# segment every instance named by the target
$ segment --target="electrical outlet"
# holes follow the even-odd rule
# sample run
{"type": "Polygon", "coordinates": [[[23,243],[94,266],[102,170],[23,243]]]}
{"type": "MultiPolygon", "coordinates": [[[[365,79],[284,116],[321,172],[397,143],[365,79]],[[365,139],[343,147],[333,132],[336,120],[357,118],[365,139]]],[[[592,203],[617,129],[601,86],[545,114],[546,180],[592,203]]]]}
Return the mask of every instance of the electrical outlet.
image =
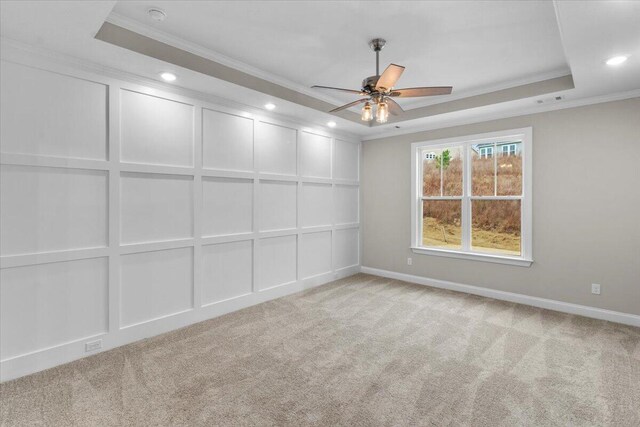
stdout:
{"type": "Polygon", "coordinates": [[[601,285],[599,284],[592,284],[591,286],[591,290],[592,294],[599,295],[601,294],[601,285]]]}
{"type": "Polygon", "coordinates": [[[412,258],[408,257],[410,258],[407,258],[407,265],[412,265],[412,258]]]}
{"type": "Polygon", "coordinates": [[[101,349],[102,347],[102,340],[100,339],[101,340],[90,341],[92,342],[87,342],[85,345],[85,352],[89,352],[101,349]]]}

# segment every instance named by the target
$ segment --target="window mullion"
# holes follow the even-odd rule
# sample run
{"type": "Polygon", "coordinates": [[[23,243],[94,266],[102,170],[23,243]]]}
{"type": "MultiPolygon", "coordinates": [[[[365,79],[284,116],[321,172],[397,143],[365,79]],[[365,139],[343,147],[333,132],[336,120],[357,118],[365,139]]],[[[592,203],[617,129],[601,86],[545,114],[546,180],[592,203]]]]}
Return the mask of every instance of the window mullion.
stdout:
{"type": "Polygon", "coordinates": [[[418,154],[418,162],[417,167],[419,171],[419,177],[417,181],[419,198],[417,211],[417,222],[416,226],[417,230],[417,236],[413,236],[416,240],[416,243],[419,247],[423,245],[423,209],[424,205],[423,201],[424,197],[424,151],[419,149],[418,154]]]}
{"type": "Polygon", "coordinates": [[[470,216],[471,214],[470,205],[471,183],[470,185],[471,172],[470,174],[471,168],[469,144],[463,144],[463,177],[462,212],[462,234],[461,245],[463,251],[470,251],[470,216]]]}
{"type": "Polygon", "coordinates": [[[494,151],[493,155],[494,165],[494,196],[497,196],[497,145],[498,144],[494,143],[494,151]]]}
{"type": "Polygon", "coordinates": [[[443,150],[440,155],[440,196],[443,196],[443,164],[444,150],[443,150]]]}

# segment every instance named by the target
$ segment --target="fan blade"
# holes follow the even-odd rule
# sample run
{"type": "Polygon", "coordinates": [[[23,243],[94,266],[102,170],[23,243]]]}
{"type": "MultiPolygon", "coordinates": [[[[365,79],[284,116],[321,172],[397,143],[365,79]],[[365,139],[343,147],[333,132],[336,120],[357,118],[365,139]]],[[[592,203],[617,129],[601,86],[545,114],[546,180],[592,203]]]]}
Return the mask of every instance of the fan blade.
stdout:
{"type": "Polygon", "coordinates": [[[331,87],[325,86],[315,85],[311,87],[313,88],[334,90],[362,95],[367,95],[365,92],[357,90],[346,89],[342,88],[331,87]]]}
{"type": "Polygon", "coordinates": [[[387,90],[393,88],[393,87],[404,71],[405,67],[394,64],[390,64],[380,76],[376,84],[376,89],[380,89],[383,88],[387,90]]]}
{"type": "Polygon", "coordinates": [[[361,99],[342,106],[336,108],[328,112],[330,112],[331,113],[343,110],[354,106],[367,101],[370,99],[366,98],[365,99],[361,99]]]}
{"type": "Polygon", "coordinates": [[[392,115],[397,116],[404,112],[404,111],[400,105],[392,99],[390,98],[384,98],[387,103],[389,110],[389,111],[392,115]]]}
{"type": "Polygon", "coordinates": [[[447,86],[445,87],[428,87],[406,88],[394,90],[388,96],[401,97],[421,97],[425,96],[446,95],[451,94],[453,87],[447,86]]]}

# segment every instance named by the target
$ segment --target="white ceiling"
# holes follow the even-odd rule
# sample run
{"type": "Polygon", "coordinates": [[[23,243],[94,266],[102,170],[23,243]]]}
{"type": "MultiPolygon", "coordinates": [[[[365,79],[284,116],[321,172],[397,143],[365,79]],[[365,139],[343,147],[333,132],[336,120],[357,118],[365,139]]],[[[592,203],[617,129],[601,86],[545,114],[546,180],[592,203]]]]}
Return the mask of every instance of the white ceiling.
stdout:
{"type": "MultiPolygon", "coordinates": [[[[383,37],[389,42],[381,54],[381,70],[391,62],[408,67],[397,86],[402,87],[453,85],[456,94],[496,87],[515,81],[536,81],[550,74],[556,76],[568,74],[553,4],[548,1],[503,2],[497,1],[364,2],[224,1],[209,2],[197,1],[119,1],[113,11],[119,16],[189,42],[287,81],[307,88],[315,84],[360,89],[363,78],[375,74],[375,56],[368,46],[368,41],[376,37],[383,37]],[[168,15],[164,22],[150,20],[146,11],[152,6],[161,7],[168,15]]],[[[424,99],[400,100],[403,106],[425,104],[424,99]]],[[[345,103],[354,100],[352,96],[329,92],[333,96],[345,103]]]]}
{"type": "Polygon", "coordinates": [[[564,99],[555,108],[583,103],[595,97],[606,99],[616,93],[636,93],[640,84],[640,2],[589,1],[413,2],[212,2],[2,1],[0,5],[0,26],[4,57],[17,45],[28,44],[37,50],[57,52],[48,56],[54,59],[67,58],[93,64],[98,67],[121,70],[139,78],[159,81],[158,72],[171,69],[179,76],[173,85],[235,101],[243,105],[261,108],[267,100],[276,103],[278,113],[321,126],[331,119],[339,123],[337,129],[367,138],[433,127],[441,127],[498,116],[522,114],[544,108],[536,104],[537,98],[529,98],[401,122],[401,130],[389,125],[370,128],[224,81],[173,65],[94,39],[94,35],[106,19],[181,48],[188,46],[208,57],[262,78],[325,100],[346,101],[351,99],[322,94],[308,88],[312,84],[357,87],[364,76],[374,74],[374,57],[366,45],[368,39],[379,35],[389,41],[382,54],[381,67],[391,62],[407,66],[399,86],[454,84],[454,95],[428,101],[440,102],[552,77],[570,71],[573,75],[576,88],[562,92],[564,99]],[[146,17],[148,5],[163,7],[169,15],[165,22],[157,24],[146,17]],[[604,65],[605,59],[618,54],[631,55],[623,66],[615,68],[604,65]]]}

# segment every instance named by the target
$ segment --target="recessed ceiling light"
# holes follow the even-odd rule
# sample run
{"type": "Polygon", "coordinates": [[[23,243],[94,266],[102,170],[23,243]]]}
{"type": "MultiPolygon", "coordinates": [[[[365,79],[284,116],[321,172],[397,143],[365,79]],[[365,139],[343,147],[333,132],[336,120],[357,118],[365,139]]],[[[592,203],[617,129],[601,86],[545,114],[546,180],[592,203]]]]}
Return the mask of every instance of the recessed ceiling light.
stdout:
{"type": "Polygon", "coordinates": [[[149,13],[148,14],[151,18],[152,19],[156,21],[161,22],[165,20],[167,16],[166,12],[164,10],[157,8],[150,8],[147,12],[149,13]]]}
{"type": "Polygon", "coordinates": [[[327,123],[327,127],[328,126],[331,128],[337,127],[335,126],[337,125],[335,121],[330,121],[327,123]]]}
{"type": "Polygon", "coordinates": [[[625,62],[628,58],[628,57],[623,55],[621,56],[616,56],[609,59],[606,62],[607,65],[614,66],[619,65],[625,62]]]}
{"type": "Polygon", "coordinates": [[[169,82],[175,81],[177,77],[176,76],[175,74],[168,72],[164,72],[160,74],[160,76],[161,78],[166,81],[169,82]]]}
{"type": "Polygon", "coordinates": [[[268,110],[274,110],[276,108],[275,104],[271,103],[268,103],[263,106],[268,110]]]}

